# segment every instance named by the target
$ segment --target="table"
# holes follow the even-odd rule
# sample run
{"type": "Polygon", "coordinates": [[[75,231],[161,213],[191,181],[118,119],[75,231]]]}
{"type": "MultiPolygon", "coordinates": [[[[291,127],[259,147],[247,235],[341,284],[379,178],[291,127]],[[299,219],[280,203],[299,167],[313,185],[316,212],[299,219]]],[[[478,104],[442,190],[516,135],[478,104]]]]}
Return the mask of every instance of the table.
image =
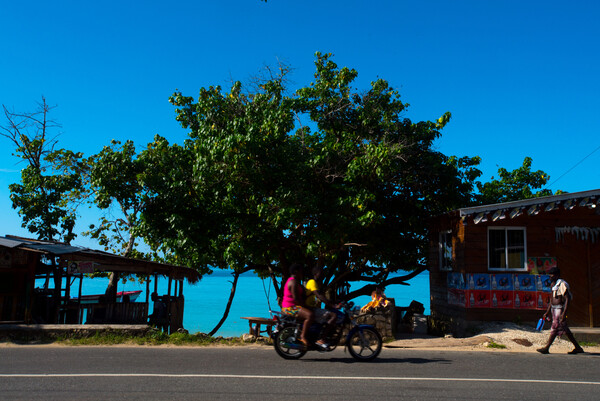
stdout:
{"type": "Polygon", "coordinates": [[[272,327],[276,322],[272,318],[251,317],[240,317],[249,321],[249,333],[257,337],[259,337],[261,333],[266,333],[271,337],[272,327]],[[266,326],[265,330],[261,330],[262,325],[266,326]]]}

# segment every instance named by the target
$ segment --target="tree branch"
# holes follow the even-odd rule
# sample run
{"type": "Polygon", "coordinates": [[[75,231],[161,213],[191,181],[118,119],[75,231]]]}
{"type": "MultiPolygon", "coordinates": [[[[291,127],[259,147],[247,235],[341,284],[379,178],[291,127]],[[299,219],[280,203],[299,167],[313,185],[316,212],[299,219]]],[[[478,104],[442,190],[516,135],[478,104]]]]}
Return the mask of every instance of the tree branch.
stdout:
{"type": "Polygon", "coordinates": [[[386,280],[379,284],[370,284],[366,285],[359,289],[351,292],[345,296],[344,296],[342,300],[345,301],[353,299],[359,296],[369,295],[378,287],[382,287],[384,288],[391,285],[410,285],[406,281],[413,278],[427,269],[426,267],[420,267],[420,268],[406,275],[402,276],[396,277],[386,280]]]}

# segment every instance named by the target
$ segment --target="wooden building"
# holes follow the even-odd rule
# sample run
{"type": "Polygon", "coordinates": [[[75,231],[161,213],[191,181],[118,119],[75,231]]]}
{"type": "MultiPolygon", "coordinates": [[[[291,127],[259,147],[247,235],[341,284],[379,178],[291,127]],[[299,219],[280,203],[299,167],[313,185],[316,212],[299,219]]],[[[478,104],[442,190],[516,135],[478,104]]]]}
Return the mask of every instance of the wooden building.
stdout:
{"type": "Polygon", "coordinates": [[[166,305],[168,323],[164,325],[171,332],[183,327],[183,310],[184,306],[183,289],[184,280],[195,284],[200,278],[199,273],[193,269],[148,261],[132,259],[100,251],[70,245],[54,241],[43,241],[12,236],[0,237],[0,323],[31,323],[80,324],[84,322],[99,324],[108,323],[135,324],[147,324],[150,306],[148,296],[151,291],[151,281],[154,280],[154,292],[157,292],[157,279],[164,276],[168,281],[167,293],[160,296],[166,305]],[[83,302],[82,287],[85,275],[94,272],[116,272],[126,275],[136,274],[147,277],[146,286],[146,298],[144,302],[122,302],[125,298],[118,300],[107,300],[101,293],[94,303],[83,302]]]}
{"type": "Polygon", "coordinates": [[[574,296],[568,310],[568,320],[572,326],[587,327],[600,327],[600,189],[589,191],[460,209],[435,218],[431,221],[429,262],[431,299],[431,316],[434,324],[450,326],[451,330],[458,331],[475,321],[510,321],[533,322],[540,318],[548,304],[550,291],[547,270],[553,266],[559,267],[563,278],[569,283],[574,296]]]}

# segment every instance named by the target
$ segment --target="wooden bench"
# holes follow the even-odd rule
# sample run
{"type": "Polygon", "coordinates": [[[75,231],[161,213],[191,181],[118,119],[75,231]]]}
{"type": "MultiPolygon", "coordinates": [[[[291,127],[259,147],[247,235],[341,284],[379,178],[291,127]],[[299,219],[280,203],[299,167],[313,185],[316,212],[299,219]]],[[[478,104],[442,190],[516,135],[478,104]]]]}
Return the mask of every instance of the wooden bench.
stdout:
{"type": "Polygon", "coordinates": [[[259,337],[261,333],[267,333],[270,337],[272,332],[272,327],[275,323],[274,319],[269,318],[253,317],[240,317],[249,321],[249,333],[257,337],[259,337]],[[261,330],[262,325],[266,326],[265,330],[261,330]]]}

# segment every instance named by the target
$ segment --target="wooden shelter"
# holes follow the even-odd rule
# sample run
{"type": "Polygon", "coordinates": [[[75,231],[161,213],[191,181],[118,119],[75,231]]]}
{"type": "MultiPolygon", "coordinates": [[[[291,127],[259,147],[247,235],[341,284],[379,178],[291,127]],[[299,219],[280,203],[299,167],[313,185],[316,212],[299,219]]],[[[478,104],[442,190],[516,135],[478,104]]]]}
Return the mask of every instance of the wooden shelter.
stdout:
{"type": "Polygon", "coordinates": [[[472,321],[537,321],[547,307],[550,293],[548,268],[558,266],[563,278],[570,284],[574,297],[569,307],[568,318],[571,326],[600,327],[600,189],[511,202],[459,209],[431,220],[429,261],[431,300],[431,317],[435,323],[449,324],[454,329],[472,321]]]}
{"type": "Polygon", "coordinates": [[[54,241],[44,241],[12,236],[0,237],[0,323],[57,323],[80,324],[84,322],[99,324],[107,323],[144,324],[148,321],[150,282],[154,278],[154,292],[157,292],[157,282],[159,275],[168,278],[168,291],[159,298],[165,302],[168,322],[164,325],[171,332],[183,327],[183,280],[194,283],[200,279],[199,273],[193,269],[149,261],[128,258],[100,251],[70,245],[54,241]],[[82,303],[81,291],[84,275],[95,272],[116,272],[126,275],[134,274],[146,276],[146,302],[119,302],[98,297],[97,302],[89,304],[82,303]],[[44,285],[36,287],[36,281],[44,280],[44,285]]]}

